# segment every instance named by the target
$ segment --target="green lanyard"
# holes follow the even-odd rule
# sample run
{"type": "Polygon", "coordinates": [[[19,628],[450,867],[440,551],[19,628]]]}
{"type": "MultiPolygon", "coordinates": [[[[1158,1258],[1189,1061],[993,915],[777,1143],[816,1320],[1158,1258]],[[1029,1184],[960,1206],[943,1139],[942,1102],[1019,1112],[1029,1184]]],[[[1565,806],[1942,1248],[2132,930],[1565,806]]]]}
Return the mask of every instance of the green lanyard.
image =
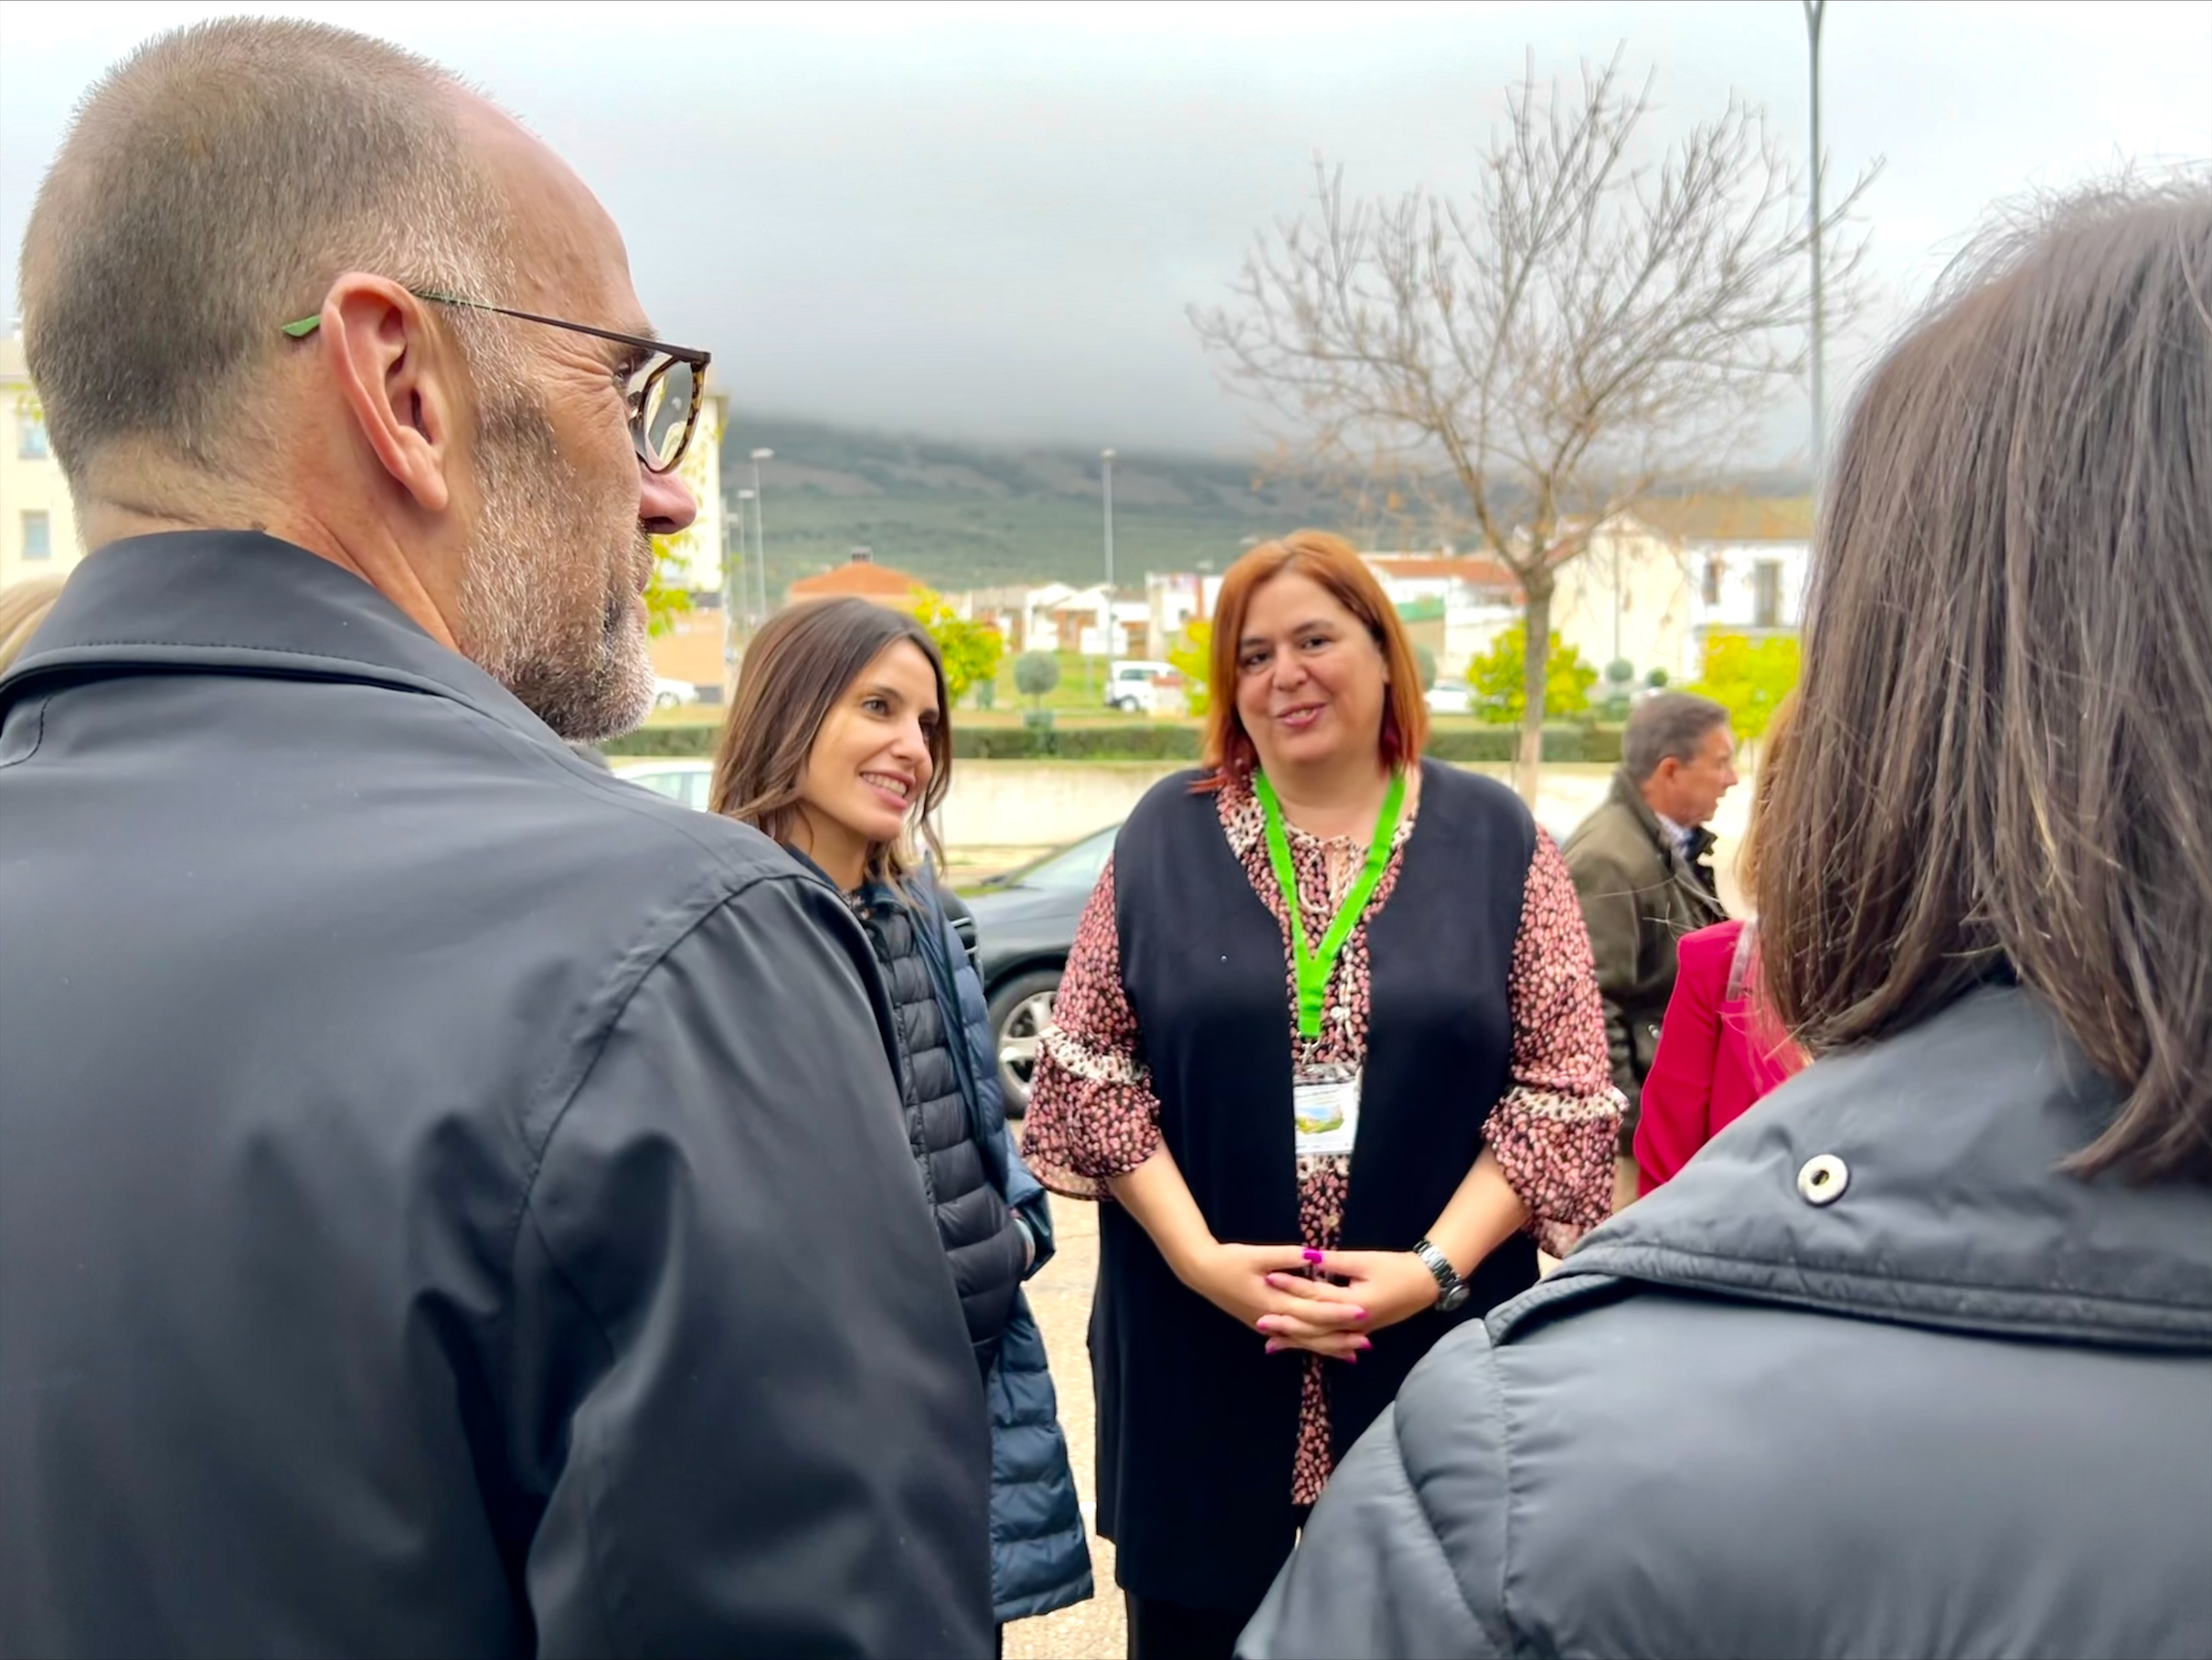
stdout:
{"type": "Polygon", "coordinates": [[[1298,998],[1299,1033],[1303,1039],[1318,1039],[1326,991],[1345,942],[1360,919],[1389,860],[1406,789],[1403,771],[1393,773],[1367,856],[1362,874],[1341,905],[1317,952],[1310,951],[1301,917],[1297,884],[1279,799],[1263,772],[1253,773],[1254,789],[1262,808],[1269,854],[1285,908],[1292,945],[1298,998]]]}

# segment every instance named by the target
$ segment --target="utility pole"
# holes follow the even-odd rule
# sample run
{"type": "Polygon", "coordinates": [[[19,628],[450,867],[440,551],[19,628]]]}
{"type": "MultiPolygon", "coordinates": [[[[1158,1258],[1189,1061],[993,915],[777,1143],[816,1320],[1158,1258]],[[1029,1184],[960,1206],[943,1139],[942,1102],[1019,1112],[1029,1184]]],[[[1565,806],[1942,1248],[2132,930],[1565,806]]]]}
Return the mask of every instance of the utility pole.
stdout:
{"type": "Polygon", "coordinates": [[[1821,28],[1826,0],[1802,0],[1808,30],[1810,57],[1812,164],[1810,244],[1812,266],[1811,329],[1812,457],[1816,484],[1825,458],[1824,351],[1824,290],[1822,256],[1824,153],[1822,148],[1820,110],[1821,98],[1820,51],[1821,28]]]}

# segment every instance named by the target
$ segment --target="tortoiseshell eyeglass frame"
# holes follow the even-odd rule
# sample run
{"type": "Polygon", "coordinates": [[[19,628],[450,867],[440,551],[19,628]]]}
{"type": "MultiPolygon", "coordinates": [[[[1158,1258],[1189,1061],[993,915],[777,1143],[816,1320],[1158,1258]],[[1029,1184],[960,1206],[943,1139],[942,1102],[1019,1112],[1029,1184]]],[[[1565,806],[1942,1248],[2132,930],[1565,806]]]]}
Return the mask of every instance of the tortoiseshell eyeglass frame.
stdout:
{"type": "MultiPolygon", "coordinates": [[[[705,350],[670,346],[652,338],[492,304],[436,292],[409,289],[417,298],[431,303],[482,311],[629,346],[654,355],[633,372],[632,388],[628,393],[632,438],[639,459],[651,473],[664,474],[679,465],[691,442],[703,400],[700,395],[712,354],[705,350]],[[682,435],[672,454],[663,462],[652,449],[645,423],[655,387],[678,362],[690,366],[693,386],[682,435]]],[[[294,339],[305,338],[319,328],[320,316],[309,316],[282,325],[282,333],[294,339]]]]}

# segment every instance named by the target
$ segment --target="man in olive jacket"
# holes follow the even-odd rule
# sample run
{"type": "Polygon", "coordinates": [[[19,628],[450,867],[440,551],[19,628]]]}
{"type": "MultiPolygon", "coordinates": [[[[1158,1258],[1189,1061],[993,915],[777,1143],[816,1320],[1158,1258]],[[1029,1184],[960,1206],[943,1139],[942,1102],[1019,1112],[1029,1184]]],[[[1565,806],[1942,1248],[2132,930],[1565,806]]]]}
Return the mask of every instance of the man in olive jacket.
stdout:
{"type": "Polygon", "coordinates": [[[869,948],[843,904],[760,835],[624,783],[569,750],[636,723],[652,697],[642,598],[654,537],[681,533],[697,509],[677,474],[702,356],[654,347],[611,223],[576,176],[508,119],[391,48],[316,25],[233,18],[158,39],[92,90],[39,197],[23,253],[27,351],[91,551],[0,691],[0,1655],[978,1655],[991,1650],[987,1415],[955,1295],[901,1128],[895,1038],[869,948]]]}
{"type": "Polygon", "coordinates": [[[1623,737],[1623,763],[1613,779],[1607,800],[1577,827],[1562,846],[1590,935],[1616,1083],[1626,1099],[1620,1145],[1624,1157],[1632,1147],[1643,1081],[1648,1074],[1677,972],[1676,944],[1681,936],[1725,919],[1709,857],[1716,838],[1705,825],[1736,780],[1728,711],[1717,702],[1685,693],[1660,693],[1635,705],[1623,737]]]}

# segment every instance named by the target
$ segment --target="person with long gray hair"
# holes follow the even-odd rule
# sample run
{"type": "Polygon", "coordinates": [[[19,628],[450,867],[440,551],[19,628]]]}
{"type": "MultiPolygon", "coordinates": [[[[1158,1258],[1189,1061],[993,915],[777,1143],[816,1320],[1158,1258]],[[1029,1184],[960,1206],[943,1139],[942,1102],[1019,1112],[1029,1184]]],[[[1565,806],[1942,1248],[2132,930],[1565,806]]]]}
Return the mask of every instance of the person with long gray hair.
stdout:
{"type": "Polygon", "coordinates": [[[1677,1176],[1590,1238],[1540,1290],[1437,1350],[1324,1494],[1302,1547],[1241,1642],[1246,1656],[1585,1655],[2198,1656],[2212,1653],[2212,1576],[2205,1572],[2212,1442],[2212,182],[2092,194],[2004,239],[1874,369],[1856,399],[1822,508],[1799,702],[1762,803],[1755,875],[1765,993],[1814,1062],[1717,1136],[1677,1176]]]}
{"type": "Polygon", "coordinates": [[[655,537],[682,532],[697,510],[680,476],[709,355],[654,338],[607,212],[550,150],[447,73],[376,40],[309,23],[233,18],[160,36],[102,77],[83,102],[31,211],[20,264],[26,351],[90,553],[0,690],[0,1655],[978,1654],[990,1644],[987,1419],[958,1303],[899,1127],[895,1037],[867,941],[847,910],[765,837],[627,785],[569,750],[636,724],[653,694],[643,600],[655,537]]]}

